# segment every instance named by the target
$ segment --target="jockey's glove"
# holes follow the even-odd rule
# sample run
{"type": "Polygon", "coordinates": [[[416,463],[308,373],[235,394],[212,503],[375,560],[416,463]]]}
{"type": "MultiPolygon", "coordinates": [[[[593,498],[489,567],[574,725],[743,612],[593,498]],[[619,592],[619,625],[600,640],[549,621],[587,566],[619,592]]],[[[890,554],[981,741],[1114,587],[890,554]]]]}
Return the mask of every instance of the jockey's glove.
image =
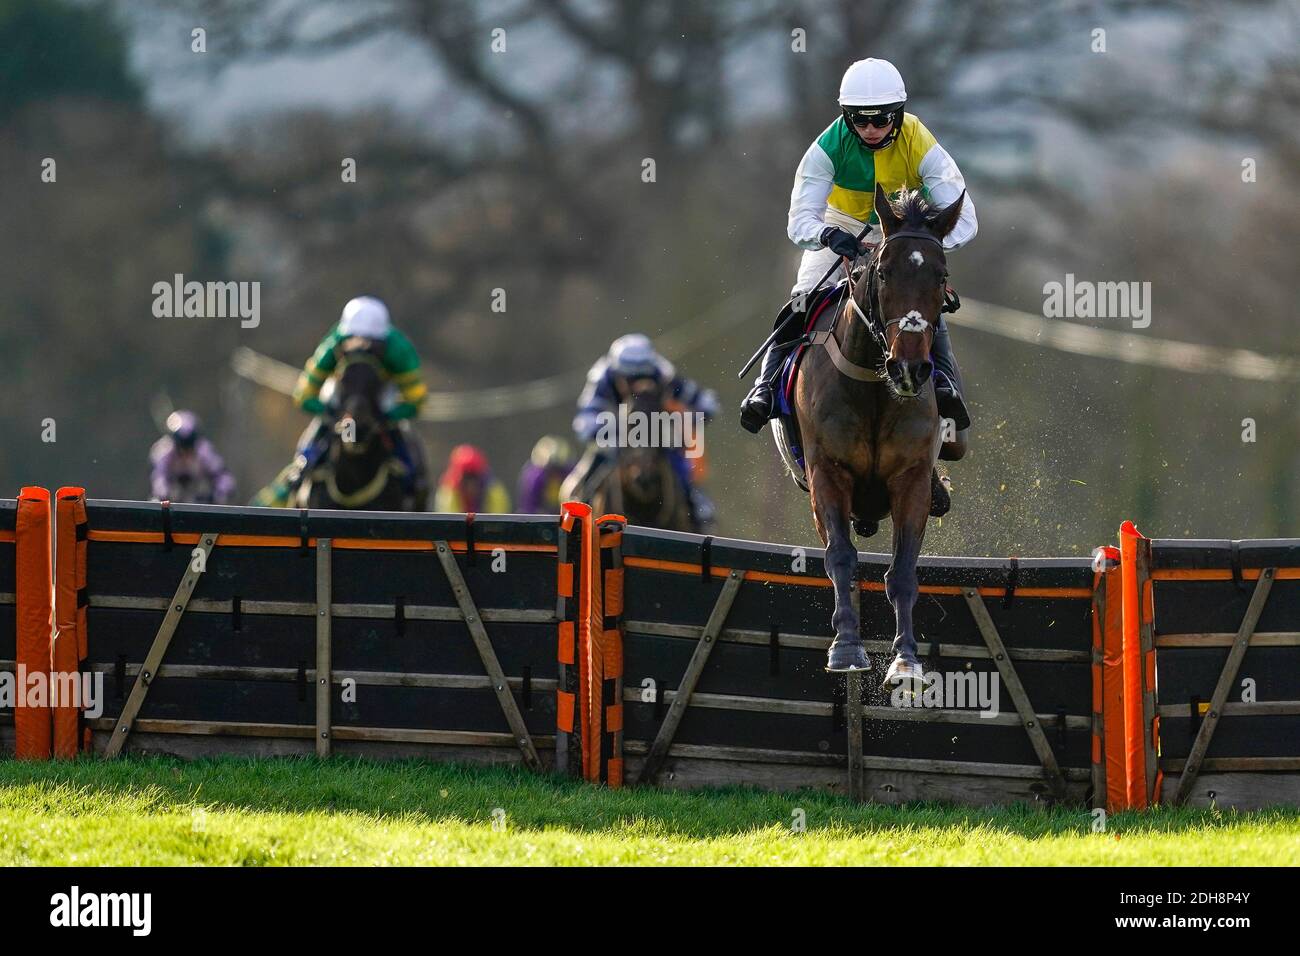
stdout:
{"type": "Polygon", "coordinates": [[[855,260],[861,253],[857,238],[848,232],[837,227],[831,226],[823,230],[820,239],[822,245],[840,256],[855,260]]]}
{"type": "Polygon", "coordinates": [[[961,305],[960,297],[955,289],[945,284],[944,299],[944,303],[941,309],[941,313],[954,313],[960,309],[961,305]]]}
{"type": "Polygon", "coordinates": [[[600,421],[596,410],[583,410],[573,420],[572,426],[577,437],[586,444],[593,441],[600,429],[600,421]]]}

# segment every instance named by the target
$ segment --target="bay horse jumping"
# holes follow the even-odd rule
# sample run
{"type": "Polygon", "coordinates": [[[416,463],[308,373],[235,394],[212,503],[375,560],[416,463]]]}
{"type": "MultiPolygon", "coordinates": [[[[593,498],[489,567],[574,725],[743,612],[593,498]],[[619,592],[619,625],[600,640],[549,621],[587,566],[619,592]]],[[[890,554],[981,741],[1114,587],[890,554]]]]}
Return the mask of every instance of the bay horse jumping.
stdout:
{"type": "MultiPolygon", "coordinates": [[[[917,563],[931,507],[932,471],[941,449],[941,428],[933,387],[927,388],[933,371],[930,348],[944,301],[947,271],[942,241],[957,222],[966,193],[944,209],[933,208],[919,191],[905,191],[893,203],[878,184],[873,204],[884,236],[864,268],[851,279],[849,297],[834,319],[828,348],[809,348],[798,374],[792,403],[802,442],[815,527],[825,547],[825,567],[835,589],[834,632],[826,669],[833,672],[870,669],[852,596],[857,584],[857,552],[849,529],[871,534],[878,520],[889,514],[893,525],[893,559],[885,576],[886,594],[896,613],[896,631],[885,686],[907,680],[915,691],[924,679],[913,632],[912,611],[918,595],[917,563]],[[856,368],[851,378],[837,367],[856,368]]],[[[944,458],[960,458],[965,448],[945,450],[944,458]]]]}

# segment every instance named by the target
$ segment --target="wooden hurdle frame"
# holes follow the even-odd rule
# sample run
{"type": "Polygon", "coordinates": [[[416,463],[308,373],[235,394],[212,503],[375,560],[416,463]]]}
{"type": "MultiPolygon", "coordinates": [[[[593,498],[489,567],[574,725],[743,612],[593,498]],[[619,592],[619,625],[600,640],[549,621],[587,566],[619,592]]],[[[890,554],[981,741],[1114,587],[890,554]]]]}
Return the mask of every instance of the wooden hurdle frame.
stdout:
{"type": "MultiPolygon", "coordinates": [[[[1300,718],[1300,693],[1247,703],[1230,699],[1253,655],[1300,647],[1300,632],[1286,629],[1300,592],[1300,541],[1244,542],[1152,541],[1124,522],[1117,547],[1097,549],[1088,587],[1018,587],[1016,560],[952,559],[942,583],[920,586],[963,610],[978,641],[919,639],[917,651],[942,671],[944,660],[973,661],[1000,678],[1009,706],[994,718],[952,709],[903,711],[870,703],[869,675],[850,673],[831,696],[804,698],[711,688],[722,661],[740,649],[769,658],[772,675],[822,654],[830,640],[815,622],[804,630],[754,624],[753,600],[772,586],[826,587],[816,575],[789,575],[735,562],[737,542],[685,534],[674,539],[694,560],[664,560],[626,553],[626,542],[646,540],[619,515],[594,516],[586,505],[567,504],[542,544],[510,547],[555,556],[554,589],[533,594],[538,606],[485,607],[467,578],[489,544],[475,540],[474,516],[459,516],[465,541],[447,535],[449,516],[430,516],[442,531],[422,539],[349,538],[347,530],[308,534],[311,516],[300,511],[296,535],[223,530],[232,509],[255,528],[261,519],[241,509],[187,508],[188,529],[174,532],[169,505],[122,504],[160,510],[162,531],[102,530],[88,521],[83,488],[62,488],[53,499],[39,488],[0,508],[0,638],[9,619],[19,640],[12,657],[0,652],[0,667],[106,673],[129,692],[114,717],[89,718],[68,705],[0,716],[0,744],[37,759],[95,751],[113,759],[130,749],[194,756],[216,753],[406,756],[515,762],[608,785],[706,786],[745,783],[786,790],[814,786],[859,800],[1080,803],[1090,791],[1092,805],[1115,811],[1170,805],[1260,806],[1300,800],[1300,748],[1281,741],[1263,756],[1233,750],[1233,721],[1300,718]],[[504,730],[356,725],[334,714],[337,690],[347,680],[362,686],[490,692],[504,730]],[[391,672],[338,665],[337,627],[388,621],[400,637],[406,622],[442,622],[462,628],[478,673],[391,672]],[[191,619],[267,618],[314,619],[311,667],[177,660],[170,652],[191,619]],[[306,722],[151,717],[151,690],[174,679],[313,685],[306,722]],[[867,753],[863,732],[869,721],[991,728],[1019,728],[1033,763],[867,753]],[[335,566],[340,550],[428,554],[446,603],[338,601],[335,566]],[[252,549],[285,549],[313,559],[314,593],[308,601],[212,596],[204,582],[231,554],[252,549]],[[108,540],[174,551],[171,594],[116,593],[87,584],[87,549],[108,540]],[[815,720],[817,736],[840,733],[839,751],[791,750],[700,737],[699,716],[729,713],[815,720]],[[1022,631],[1011,644],[1000,631],[1012,601],[1064,594],[1088,617],[1088,638],[1077,645],[1036,646],[1022,631]],[[87,614],[106,610],[157,617],[137,663],[87,657],[87,614]],[[1088,713],[1036,706],[1021,671],[1041,665],[1087,666],[1088,713]],[[555,679],[506,670],[493,628],[545,626],[553,636],[555,679]],[[1238,611],[1210,634],[1177,629],[1177,600],[1161,611],[1161,588],[1218,588],[1238,611]],[[664,640],[687,658],[667,686],[625,686],[625,643],[632,638],[664,640]],[[648,570],[660,573],[664,596],[694,594],[700,618],[641,619],[628,612],[626,589],[648,570]],[[553,735],[520,705],[536,698],[554,707],[553,735]],[[1080,732],[1091,739],[1086,767],[1077,758],[1080,732]],[[1200,652],[1194,674],[1174,665],[1200,652]],[[1066,740],[1075,741],[1072,762],[1061,762],[1066,740]],[[637,732],[628,736],[629,706],[637,716],[637,732]],[[1205,652],[1223,652],[1209,673],[1205,652]],[[1002,584],[988,581],[994,566],[1006,576],[1002,584]],[[1171,745],[1188,739],[1185,756],[1171,745]]],[[[886,654],[891,642],[870,636],[863,627],[868,653],[886,654]]],[[[854,592],[855,601],[883,587],[863,578],[854,592]]]]}
{"type": "Polygon", "coordinates": [[[1255,727],[1269,726],[1275,718],[1300,718],[1300,698],[1234,702],[1229,700],[1250,651],[1275,652],[1282,648],[1300,648],[1300,631],[1260,632],[1259,625],[1281,586],[1289,588],[1293,604],[1300,584],[1300,541],[1279,541],[1273,549],[1291,557],[1289,567],[1270,557],[1253,567],[1242,567],[1243,541],[1196,542],[1144,538],[1129,521],[1120,530],[1125,576],[1125,635],[1127,670],[1137,672],[1131,681],[1141,681],[1141,712],[1134,705],[1131,690],[1126,703],[1130,753],[1141,757],[1130,769],[1130,797],[1125,810],[1165,803],[1172,805],[1259,807],[1285,802],[1300,806],[1300,735],[1292,731],[1289,753],[1266,756],[1211,751],[1223,737],[1224,720],[1250,719],[1255,727]],[[1231,632],[1167,631],[1163,628],[1156,588],[1167,585],[1183,588],[1225,588],[1245,605],[1231,632]],[[1181,655],[1223,650],[1223,658],[1195,687],[1168,685],[1181,655]],[[1169,735],[1162,730],[1162,723],[1188,718],[1182,697],[1191,698],[1194,731],[1186,757],[1168,756],[1169,735]],[[1203,550],[1210,556],[1193,567],[1179,567],[1181,553],[1190,550],[1203,550]],[[1155,675],[1165,674],[1164,701],[1157,699],[1155,675]]]}
{"type": "MultiPolygon", "coordinates": [[[[1037,659],[1088,665],[1092,660],[1091,649],[1033,651],[1020,647],[1008,652],[983,603],[986,596],[1006,597],[1014,591],[1014,572],[1008,588],[925,587],[922,591],[960,596],[980,636],[980,644],[920,641],[920,652],[931,657],[984,658],[994,664],[1016,709],[989,722],[970,712],[905,711],[863,703],[866,674],[844,675],[845,692],[832,703],[732,696],[699,690],[701,677],[720,646],[766,645],[774,660],[786,649],[825,649],[830,639],[809,633],[784,633],[774,626],[768,634],[731,622],[729,615],[738,595],[774,576],[753,570],[713,566],[711,538],[700,541],[698,564],[655,562],[682,575],[721,583],[703,625],[665,624],[634,619],[623,622],[627,633],[687,639],[693,651],[676,684],[656,690],[657,726],[650,741],[624,741],[625,753],[640,770],[632,775],[638,784],[665,783],[664,770],[671,764],[675,772],[670,785],[745,782],[776,788],[801,786],[815,780],[818,785],[862,800],[869,795],[868,777],[876,778],[876,797],[908,796],[910,778],[929,778],[929,794],[960,800],[961,790],[973,786],[984,794],[1004,787],[1014,777],[1024,799],[1052,802],[1069,799],[1082,800],[1094,768],[1060,768],[1045,727],[1090,733],[1094,726],[1093,714],[1035,713],[1017,673],[1016,661],[1037,659]],[[949,720],[1022,727],[1038,762],[1034,765],[964,763],[922,758],[891,758],[864,756],[862,728],[866,719],[943,721],[949,720]],[[690,711],[701,707],[827,717],[847,731],[847,757],[678,742],[681,724],[690,711]],[[947,779],[952,783],[941,786],[932,781],[947,779]],[[993,785],[982,790],[981,779],[993,785]]],[[[889,649],[889,641],[867,639],[868,651],[883,654],[889,649]]],[[[643,702],[639,687],[627,689],[624,703],[643,702]]],[[[648,564],[644,557],[625,559],[634,573],[648,564]]],[[[817,584],[813,580],[776,575],[786,583],[817,584]]],[[[860,581],[857,596],[881,586],[860,581]]],[[[1091,598],[1092,591],[1079,588],[1078,598],[1091,598]]]]}
{"type": "MultiPolygon", "coordinates": [[[[529,675],[506,677],[487,627],[516,624],[552,626],[558,621],[555,609],[479,608],[455,555],[472,567],[476,551],[509,550],[513,546],[474,541],[469,531],[464,542],[445,539],[376,541],[307,535],[305,514],[301,536],[200,533],[173,534],[167,517],[162,532],[104,532],[84,528],[84,502],[79,499],[80,523],[67,529],[76,540],[161,544],[164,551],[178,545],[191,556],[170,600],[82,591],[79,612],[101,608],[162,613],[142,663],[116,666],[118,684],[130,681],[130,691],[117,717],[85,720],[87,736],[80,749],[97,749],[110,758],[120,755],[129,742],[141,736],[144,748],[190,755],[212,748],[202,738],[243,738],[250,745],[236,750],[270,755],[302,753],[305,741],[315,739],[308,751],[328,758],[342,741],[349,752],[380,756],[410,754],[474,758],[473,747],[485,754],[512,747],[523,765],[538,771],[545,766],[539,750],[554,748],[554,737],[529,731],[516,698],[552,691],[558,682],[529,675]],[[482,667],[482,675],[340,670],[335,665],[334,623],[344,620],[392,621],[399,633],[408,621],[461,623],[482,667]],[[288,619],[315,618],[314,666],[286,667],[214,665],[172,662],[167,653],[182,622],[193,614],[230,616],[269,615],[288,619]],[[360,686],[492,691],[509,732],[346,726],[332,719],[332,701],[344,680],[360,686]],[[140,717],[154,685],[171,678],[314,684],[314,721],[309,725],[140,717]],[[396,552],[424,552],[435,557],[438,572],[453,596],[453,604],[361,604],[336,602],[333,590],[333,561],[338,548],[396,552]],[[208,571],[221,568],[223,549],[227,546],[292,549],[316,556],[314,601],[218,600],[194,595],[208,571]]],[[[85,545],[79,549],[80,579],[84,580],[85,545]]],[[[533,552],[548,549],[524,544],[515,549],[533,552]]],[[[114,670],[103,662],[90,669],[114,670]]]]}

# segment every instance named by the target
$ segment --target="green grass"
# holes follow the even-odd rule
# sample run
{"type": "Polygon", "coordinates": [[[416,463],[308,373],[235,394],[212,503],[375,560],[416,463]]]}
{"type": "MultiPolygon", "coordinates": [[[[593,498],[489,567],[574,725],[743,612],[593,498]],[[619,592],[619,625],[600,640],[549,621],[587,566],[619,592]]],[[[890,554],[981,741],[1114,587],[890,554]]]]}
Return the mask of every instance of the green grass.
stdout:
{"type": "Polygon", "coordinates": [[[111,761],[85,759],[53,764],[0,760],[0,864],[11,865],[585,865],[910,865],[1300,865],[1300,809],[1277,809],[1252,814],[1211,810],[1168,810],[1110,816],[1107,833],[1091,833],[1086,810],[1021,807],[985,810],[928,805],[897,807],[854,804],[842,798],[812,794],[778,795],[734,788],[690,793],[630,789],[610,791],[517,770],[403,762],[217,759],[189,762],[158,758],[111,761]],[[791,828],[797,808],[807,817],[804,833],[791,828]]]}

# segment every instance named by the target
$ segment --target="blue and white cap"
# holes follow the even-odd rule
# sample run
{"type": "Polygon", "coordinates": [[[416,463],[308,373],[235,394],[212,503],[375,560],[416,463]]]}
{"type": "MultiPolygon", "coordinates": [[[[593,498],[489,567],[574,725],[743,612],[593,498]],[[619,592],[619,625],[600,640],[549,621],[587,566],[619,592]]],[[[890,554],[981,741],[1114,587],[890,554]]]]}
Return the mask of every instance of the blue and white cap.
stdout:
{"type": "Polygon", "coordinates": [[[629,378],[656,375],[660,373],[660,359],[649,338],[645,334],[633,333],[619,337],[611,345],[608,355],[610,365],[615,372],[629,378]]]}

